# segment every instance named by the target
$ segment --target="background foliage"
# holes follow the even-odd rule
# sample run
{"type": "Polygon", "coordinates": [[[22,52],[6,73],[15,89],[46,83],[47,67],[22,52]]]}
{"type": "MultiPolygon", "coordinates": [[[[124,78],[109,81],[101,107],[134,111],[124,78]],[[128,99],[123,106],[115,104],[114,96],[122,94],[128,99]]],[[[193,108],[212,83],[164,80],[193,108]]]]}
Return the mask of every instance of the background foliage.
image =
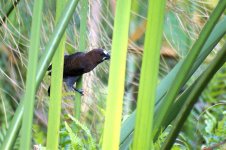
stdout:
{"type": "MultiPolygon", "coordinates": [[[[31,30],[32,12],[34,3],[33,0],[21,0],[0,28],[0,124],[0,145],[2,143],[11,119],[17,107],[25,88],[25,78],[27,67],[29,44],[29,37],[31,30]]],[[[82,99],[81,117],[79,121],[69,115],[74,113],[74,93],[63,90],[63,97],[60,133],[60,148],[65,148],[72,147],[76,149],[99,149],[101,145],[102,139],[107,91],[107,86],[109,63],[105,62],[90,73],[85,75],[83,81],[83,88],[85,91],[85,95],[82,99]],[[78,127],[80,130],[73,130],[78,127]]],[[[212,146],[221,143],[225,141],[226,133],[225,102],[226,104],[226,66],[224,65],[214,77],[200,97],[198,102],[191,113],[174,145],[174,149],[199,149],[205,146],[212,146]]],[[[159,81],[170,71],[177,62],[187,54],[189,49],[197,38],[200,31],[213,9],[216,5],[217,1],[204,1],[188,0],[184,1],[180,0],[172,0],[167,2],[165,14],[164,35],[161,54],[159,81]]],[[[124,100],[123,107],[123,116],[122,121],[126,119],[136,107],[137,96],[142,53],[144,42],[144,34],[147,21],[146,19],[148,0],[132,0],[132,6],[129,36],[129,40],[124,100]]],[[[115,7],[115,0],[97,0],[95,1],[90,1],[88,16],[87,39],[87,44],[86,51],[99,47],[110,50],[111,48],[115,7]]],[[[51,79],[46,75],[36,95],[35,116],[33,124],[33,141],[32,145],[46,145],[47,116],[49,101],[47,94],[47,89],[51,79]]],[[[45,1],[44,4],[41,31],[41,48],[40,55],[43,53],[45,46],[54,27],[55,5],[55,1],[45,1]]],[[[66,45],[65,54],[72,53],[79,50],[79,42],[80,16],[81,5],[79,4],[67,28],[66,45]]],[[[193,82],[208,65],[222,45],[225,41],[225,35],[224,37],[189,81],[189,84],[193,82]]],[[[2,0],[0,3],[0,15],[6,12],[12,1],[2,0]]],[[[158,147],[170,129],[170,126],[156,142],[154,146],[158,147]]],[[[14,146],[17,149],[19,142],[20,136],[14,146]]],[[[224,144],[220,144],[217,148],[222,148],[224,144]]],[[[0,22],[4,21],[0,18],[0,22]]]]}

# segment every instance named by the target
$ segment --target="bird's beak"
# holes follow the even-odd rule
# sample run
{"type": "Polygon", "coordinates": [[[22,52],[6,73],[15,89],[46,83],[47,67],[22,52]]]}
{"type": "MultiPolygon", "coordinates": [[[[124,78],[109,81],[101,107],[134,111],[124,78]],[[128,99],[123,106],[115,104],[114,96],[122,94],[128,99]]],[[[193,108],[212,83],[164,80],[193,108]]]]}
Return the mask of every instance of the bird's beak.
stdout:
{"type": "Polygon", "coordinates": [[[103,58],[103,62],[105,60],[109,60],[110,58],[110,54],[106,51],[104,51],[104,55],[105,54],[103,58]]]}
{"type": "Polygon", "coordinates": [[[111,54],[107,53],[104,58],[106,58],[103,60],[109,60],[110,59],[110,55],[111,54]]]}

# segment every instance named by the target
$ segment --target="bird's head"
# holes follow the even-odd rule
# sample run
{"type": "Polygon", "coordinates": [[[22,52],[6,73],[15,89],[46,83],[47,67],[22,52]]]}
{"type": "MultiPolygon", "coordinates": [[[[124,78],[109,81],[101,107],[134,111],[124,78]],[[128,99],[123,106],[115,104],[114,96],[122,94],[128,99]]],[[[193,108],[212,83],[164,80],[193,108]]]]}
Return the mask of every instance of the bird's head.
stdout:
{"type": "Polygon", "coordinates": [[[100,49],[94,49],[90,51],[87,53],[91,58],[92,59],[96,61],[98,63],[100,63],[106,60],[109,60],[110,58],[110,54],[105,50],[98,48],[100,49]]]}

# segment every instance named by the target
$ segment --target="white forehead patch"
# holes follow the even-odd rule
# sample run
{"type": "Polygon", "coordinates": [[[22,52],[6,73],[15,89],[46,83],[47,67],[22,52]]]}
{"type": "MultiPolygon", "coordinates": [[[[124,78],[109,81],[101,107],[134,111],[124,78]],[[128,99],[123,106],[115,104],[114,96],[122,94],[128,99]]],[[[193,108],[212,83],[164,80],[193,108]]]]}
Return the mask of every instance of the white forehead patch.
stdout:
{"type": "Polygon", "coordinates": [[[105,50],[103,51],[106,56],[107,54],[109,53],[105,50]]]}

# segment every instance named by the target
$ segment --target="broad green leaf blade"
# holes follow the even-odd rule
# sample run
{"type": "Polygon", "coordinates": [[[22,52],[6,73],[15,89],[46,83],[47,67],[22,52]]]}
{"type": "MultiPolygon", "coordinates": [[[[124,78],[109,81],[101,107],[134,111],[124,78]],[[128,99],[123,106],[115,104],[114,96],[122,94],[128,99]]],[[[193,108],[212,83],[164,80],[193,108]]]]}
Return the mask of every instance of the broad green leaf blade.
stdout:
{"type": "Polygon", "coordinates": [[[107,104],[105,120],[102,149],[105,150],[113,150],[118,149],[119,145],[120,131],[122,111],[123,98],[124,92],[125,73],[126,65],[126,57],[128,41],[128,36],[129,24],[131,4],[131,0],[118,0],[116,4],[116,11],[114,23],[114,27],[113,36],[111,56],[110,65],[109,82],[109,86],[107,100],[107,104]]]}
{"type": "Polygon", "coordinates": [[[143,55],[141,73],[139,87],[138,99],[137,108],[136,121],[134,135],[133,148],[134,150],[139,149],[147,150],[149,149],[153,149],[152,129],[153,125],[154,108],[156,95],[158,76],[159,65],[160,51],[162,40],[165,4],[167,2],[164,0],[154,1],[156,0],[150,0],[148,10],[147,26],[145,36],[144,50],[143,55]]]}

